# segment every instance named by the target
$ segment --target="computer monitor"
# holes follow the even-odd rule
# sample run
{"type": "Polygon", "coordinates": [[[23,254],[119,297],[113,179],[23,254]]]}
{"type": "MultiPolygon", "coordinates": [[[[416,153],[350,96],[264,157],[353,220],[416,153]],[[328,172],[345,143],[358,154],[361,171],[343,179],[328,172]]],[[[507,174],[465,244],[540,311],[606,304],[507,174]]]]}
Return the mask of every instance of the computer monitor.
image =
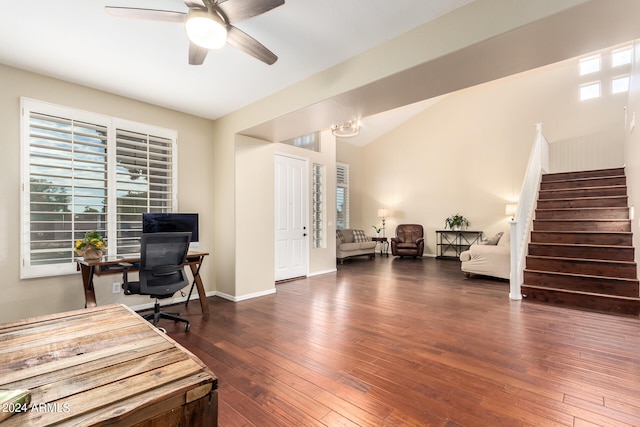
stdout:
{"type": "Polygon", "coordinates": [[[192,247],[198,246],[199,242],[198,229],[198,222],[199,218],[197,213],[143,213],[142,218],[142,229],[143,233],[172,232],[180,232],[189,231],[192,233],[191,242],[192,247]]]}

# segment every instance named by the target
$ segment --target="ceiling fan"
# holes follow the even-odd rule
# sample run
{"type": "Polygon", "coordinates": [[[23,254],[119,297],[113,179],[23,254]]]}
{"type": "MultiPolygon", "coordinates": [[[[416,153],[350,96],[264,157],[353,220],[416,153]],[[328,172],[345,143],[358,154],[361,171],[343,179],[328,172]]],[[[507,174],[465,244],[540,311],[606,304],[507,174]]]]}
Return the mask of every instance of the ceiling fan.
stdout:
{"type": "Polygon", "coordinates": [[[201,65],[204,61],[209,50],[223,47],[225,43],[244,52],[271,66],[279,58],[258,41],[233,25],[249,18],[260,15],[285,3],[285,0],[183,0],[189,9],[187,13],[165,10],[110,6],[105,6],[105,11],[114,16],[121,17],[162,21],[184,23],[189,41],[189,65],[201,65]]]}

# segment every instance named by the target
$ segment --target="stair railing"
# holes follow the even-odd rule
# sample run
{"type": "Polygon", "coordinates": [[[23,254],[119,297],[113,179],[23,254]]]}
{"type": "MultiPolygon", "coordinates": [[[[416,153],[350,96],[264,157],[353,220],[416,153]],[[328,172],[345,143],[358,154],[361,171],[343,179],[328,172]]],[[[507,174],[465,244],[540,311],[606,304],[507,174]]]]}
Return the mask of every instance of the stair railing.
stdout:
{"type": "Polygon", "coordinates": [[[522,300],[521,288],[526,257],[530,231],[542,174],[548,172],[549,164],[549,144],[542,132],[542,123],[537,123],[536,128],[536,137],[531,152],[521,191],[517,209],[513,220],[510,224],[511,246],[510,299],[515,300],[522,300]]]}

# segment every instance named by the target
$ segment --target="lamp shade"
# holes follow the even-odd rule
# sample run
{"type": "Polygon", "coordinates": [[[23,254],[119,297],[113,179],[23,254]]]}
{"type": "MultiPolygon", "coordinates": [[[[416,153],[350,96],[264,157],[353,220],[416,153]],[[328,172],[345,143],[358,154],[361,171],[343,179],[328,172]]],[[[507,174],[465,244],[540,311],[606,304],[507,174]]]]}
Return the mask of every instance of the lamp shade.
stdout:
{"type": "Polygon", "coordinates": [[[517,204],[506,204],[505,209],[505,215],[513,217],[515,214],[517,210],[517,204]]]}
{"type": "Polygon", "coordinates": [[[389,210],[385,208],[379,208],[377,212],[377,216],[380,218],[385,218],[389,216],[389,210]]]}

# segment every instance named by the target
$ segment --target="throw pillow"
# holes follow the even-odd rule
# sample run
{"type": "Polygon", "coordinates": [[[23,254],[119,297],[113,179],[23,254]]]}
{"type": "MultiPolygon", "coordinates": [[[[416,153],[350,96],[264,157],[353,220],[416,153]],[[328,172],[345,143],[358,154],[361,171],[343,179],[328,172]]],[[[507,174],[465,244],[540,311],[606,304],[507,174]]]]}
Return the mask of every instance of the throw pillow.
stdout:
{"type": "Polygon", "coordinates": [[[356,242],[360,243],[369,241],[369,238],[368,238],[363,230],[353,230],[354,242],[356,242]]]}
{"type": "Polygon", "coordinates": [[[495,236],[483,239],[480,244],[487,245],[497,245],[499,241],[503,234],[503,232],[500,232],[495,235],[495,236]]]}
{"type": "Polygon", "coordinates": [[[343,237],[342,230],[338,229],[336,231],[336,236],[341,244],[344,243],[344,239],[343,237]]]}

